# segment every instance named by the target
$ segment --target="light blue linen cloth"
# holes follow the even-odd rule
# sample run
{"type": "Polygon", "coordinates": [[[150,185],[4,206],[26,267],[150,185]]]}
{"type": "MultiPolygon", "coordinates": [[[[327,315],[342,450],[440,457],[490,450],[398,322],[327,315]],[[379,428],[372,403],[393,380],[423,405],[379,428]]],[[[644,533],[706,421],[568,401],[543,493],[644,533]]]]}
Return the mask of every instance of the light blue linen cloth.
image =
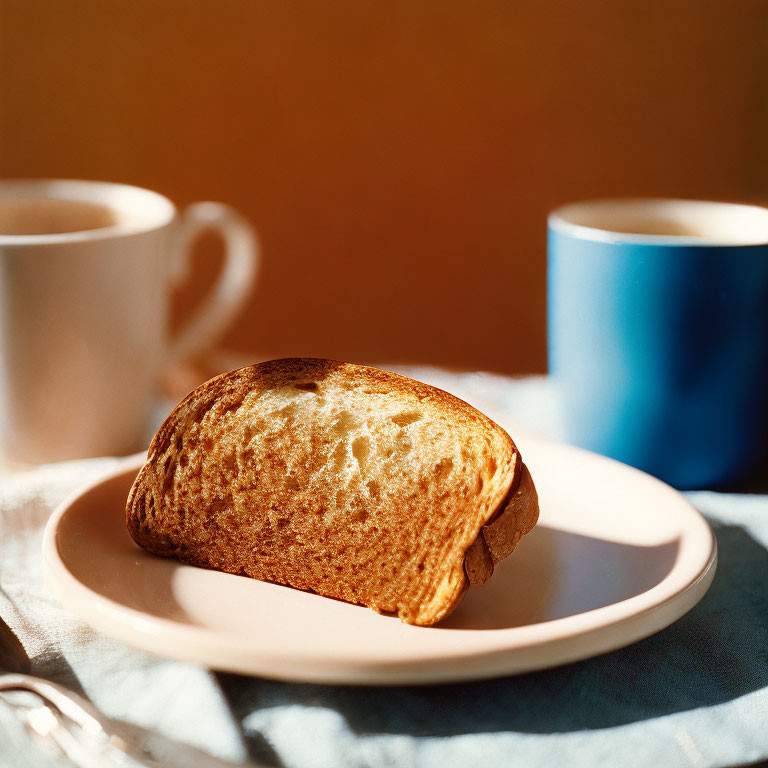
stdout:
{"type": "MultiPolygon", "coordinates": [[[[624,649],[556,669],[476,683],[394,688],[360,688],[282,683],[212,672],[196,665],[158,659],[98,634],[59,606],[41,581],[40,545],[43,525],[55,504],[81,482],[93,480],[116,466],[115,459],[101,459],[50,466],[0,479],[0,614],[20,638],[34,662],[34,672],[85,693],[106,715],[155,730],[234,762],[246,761],[289,768],[404,767],[598,765],[711,767],[744,764],[768,758],[768,496],[695,492],[687,496],[713,525],[719,545],[719,567],[709,593],[688,615],[656,635],[624,649]]],[[[430,369],[413,369],[408,372],[459,394],[498,418],[515,421],[519,428],[556,436],[557,421],[549,382],[545,378],[514,379],[480,374],[455,375],[430,369]]],[[[0,705],[0,767],[33,768],[57,764],[34,751],[7,710],[0,705]]]]}

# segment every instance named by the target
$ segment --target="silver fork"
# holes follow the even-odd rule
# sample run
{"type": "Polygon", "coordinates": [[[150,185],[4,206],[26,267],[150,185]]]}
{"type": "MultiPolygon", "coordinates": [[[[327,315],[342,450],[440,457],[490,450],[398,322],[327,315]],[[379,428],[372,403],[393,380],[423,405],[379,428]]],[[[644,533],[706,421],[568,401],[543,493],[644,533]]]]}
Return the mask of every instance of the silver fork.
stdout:
{"type": "Polygon", "coordinates": [[[0,674],[0,700],[13,709],[30,734],[55,753],[81,768],[171,768],[175,766],[190,768],[235,768],[234,764],[220,760],[202,751],[141,728],[113,721],[101,714],[89,701],[60,685],[28,674],[30,661],[19,640],[0,617],[0,670],[8,670],[8,674],[0,674]]]}

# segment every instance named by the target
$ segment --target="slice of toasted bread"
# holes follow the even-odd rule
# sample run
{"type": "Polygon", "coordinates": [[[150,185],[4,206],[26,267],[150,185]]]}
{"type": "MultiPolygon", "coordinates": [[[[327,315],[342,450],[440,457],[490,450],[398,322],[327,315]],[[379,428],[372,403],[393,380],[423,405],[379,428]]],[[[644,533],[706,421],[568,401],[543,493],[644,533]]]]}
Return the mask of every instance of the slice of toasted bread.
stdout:
{"type": "Polygon", "coordinates": [[[365,366],[315,359],[284,359],[231,371],[199,386],[177,406],[154,437],[147,460],[134,483],[127,504],[127,525],[134,540],[148,551],[196,565],[284,584],[399,615],[406,622],[429,626],[454,610],[470,583],[483,582],[537,521],[538,507],[534,485],[509,435],[486,416],[450,394],[399,375],[365,366]]]}

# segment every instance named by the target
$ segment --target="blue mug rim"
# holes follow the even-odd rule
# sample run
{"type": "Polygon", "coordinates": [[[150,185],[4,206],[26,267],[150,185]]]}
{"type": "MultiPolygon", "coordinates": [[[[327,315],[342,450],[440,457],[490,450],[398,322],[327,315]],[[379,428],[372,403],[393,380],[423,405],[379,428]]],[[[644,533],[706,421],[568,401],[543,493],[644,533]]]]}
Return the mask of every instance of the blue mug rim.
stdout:
{"type": "Polygon", "coordinates": [[[548,215],[548,228],[561,235],[593,242],[655,246],[689,246],[726,248],[768,245],[768,208],[755,204],[674,198],[647,197],[643,198],[599,198],[568,203],[558,207],[548,215]],[[690,217],[713,215],[749,223],[747,235],[741,230],[732,237],[630,233],[608,227],[582,223],[577,220],[588,218],[591,213],[596,216],[619,212],[627,214],[631,212],[659,216],[663,214],[683,224],[690,217]]]}

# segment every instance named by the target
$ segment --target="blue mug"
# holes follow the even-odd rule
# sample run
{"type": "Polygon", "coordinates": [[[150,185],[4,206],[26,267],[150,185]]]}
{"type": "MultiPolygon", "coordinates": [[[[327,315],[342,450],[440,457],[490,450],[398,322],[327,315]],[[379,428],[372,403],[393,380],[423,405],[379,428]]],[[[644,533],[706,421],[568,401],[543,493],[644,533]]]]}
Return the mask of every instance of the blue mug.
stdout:
{"type": "Polygon", "coordinates": [[[755,206],[683,200],[606,200],[571,204],[558,209],[549,216],[548,259],[548,328],[549,366],[559,394],[566,440],[637,467],[679,488],[704,488],[754,480],[768,454],[768,209],[755,206]]]}

